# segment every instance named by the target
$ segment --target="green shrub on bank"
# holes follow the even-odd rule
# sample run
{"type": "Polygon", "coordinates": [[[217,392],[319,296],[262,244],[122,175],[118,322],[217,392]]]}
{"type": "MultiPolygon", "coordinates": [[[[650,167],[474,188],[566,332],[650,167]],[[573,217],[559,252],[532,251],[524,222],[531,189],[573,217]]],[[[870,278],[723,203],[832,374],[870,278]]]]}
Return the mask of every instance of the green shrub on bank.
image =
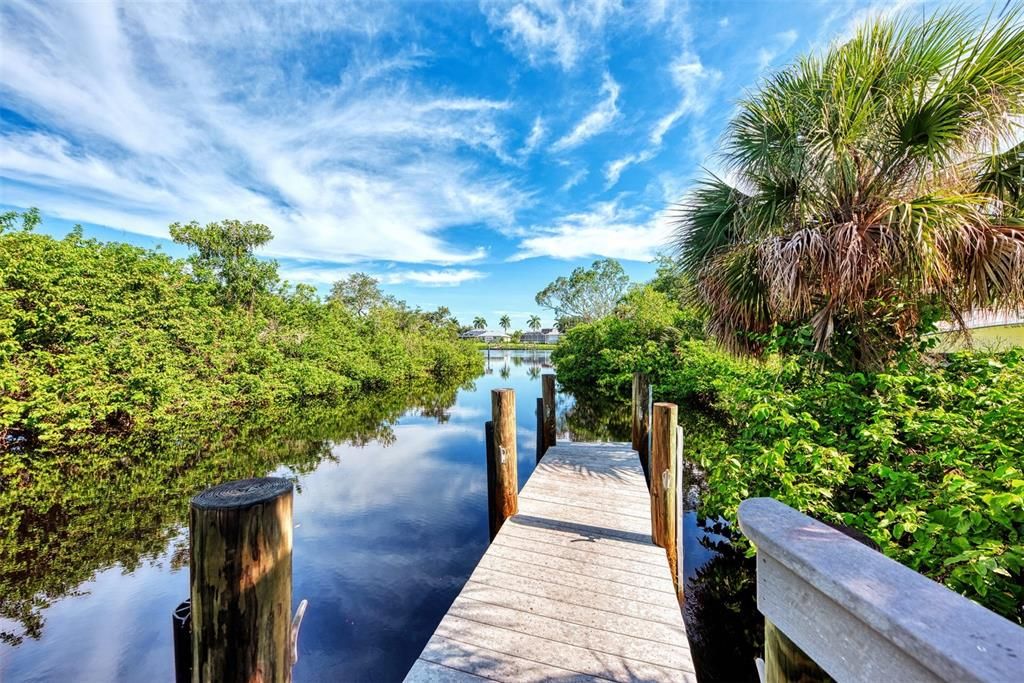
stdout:
{"type": "Polygon", "coordinates": [[[1001,354],[962,353],[949,356],[908,355],[886,371],[868,373],[831,370],[807,354],[775,355],[761,362],[735,358],[680,328],[678,322],[690,319],[673,304],[664,300],[662,310],[637,309],[638,320],[621,308],[617,315],[572,329],[553,355],[561,382],[569,389],[627,398],[632,371],[650,372],[656,399],[678,402],[682,411],[702,412],[701,429],[687,433],[686,454],[706,472],[706,490],[701,493],[701,514],[734,521],[738,504],[747,497],[770,496],[824,520],[851,525],[867,533],[886,554],[1014,620],[1024,621],[1020,606],[1024,601],[1024,429],[1024,352],[1017,350],[1001,354]]]}
{"type": "MultiPolygon", "coordinates": [[[[274,262],[254,262],[248,245],[233,262],[209,258],[202,252],[186,261],[129,245],[84,239],[79,229],[60,240],[32,232],[39,214],[5,214],[0,225],[0,452],[4,478],[31,474],[30,457],[94,448],[105,438],[209,413],[250,411],[317,402],[334,405],[409,381],[468,376],[479,368],[480,358],[471,345],[458,340],[456,326],[389,299],[361,315],[334,300],[322,301],[311,287],[278,285],[274,262]]],[[[223,230],[227,239],[254,226],[227,221],[198,231],[223,230]]]]}

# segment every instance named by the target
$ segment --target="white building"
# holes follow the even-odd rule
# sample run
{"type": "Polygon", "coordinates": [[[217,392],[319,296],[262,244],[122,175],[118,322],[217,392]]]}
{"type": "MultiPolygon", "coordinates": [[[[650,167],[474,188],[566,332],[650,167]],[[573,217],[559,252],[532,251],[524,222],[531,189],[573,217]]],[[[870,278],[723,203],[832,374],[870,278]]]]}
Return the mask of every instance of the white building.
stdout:
{"type": "Polygon", "coordinates": [[[522,334],[522,341],[525,343],[535,343],[556,344],[559,342],[561,335],[557,328],[543,328],[537,331],[527,331],[522,334]]]}
{"type": "Polygon", "coordinates": [[[476,341],[488,343],[497,343],[508,342],[511,338],[509,334],[499,331],[473,329],[461,334],[460,337],[464,339],[470,339],[476,341]]]}

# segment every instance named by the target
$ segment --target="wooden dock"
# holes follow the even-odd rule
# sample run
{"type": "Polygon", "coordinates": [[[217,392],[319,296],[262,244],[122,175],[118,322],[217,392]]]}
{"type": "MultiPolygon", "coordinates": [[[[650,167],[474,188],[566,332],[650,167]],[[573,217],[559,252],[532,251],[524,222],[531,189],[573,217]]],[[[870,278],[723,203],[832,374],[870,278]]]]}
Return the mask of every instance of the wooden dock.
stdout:
{"type": "Polygon", "coordinates": [[[549,449],[519,495],[519,512],[505,523],[407,675],[406,682],[533,681],[696,681],[689,645],[665,550],[652,544],[650,498],[637,454],[628,444],[563,443],[549,449]]]}

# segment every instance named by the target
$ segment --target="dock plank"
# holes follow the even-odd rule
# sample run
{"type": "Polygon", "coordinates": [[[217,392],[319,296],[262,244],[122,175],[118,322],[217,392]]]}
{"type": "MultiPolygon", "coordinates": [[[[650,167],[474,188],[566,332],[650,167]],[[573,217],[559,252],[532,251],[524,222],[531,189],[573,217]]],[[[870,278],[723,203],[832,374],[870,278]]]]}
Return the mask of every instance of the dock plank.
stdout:
{"type": "Polygon", "coordinates": [[[410,683],[458,683],[476,681],[695,681],[693,663],[680,610],[664,551],[651,543],[650,505],[646,485],[636,453],[624,444],[567,443],[550,448],[519,495],[519,514],[507,520],[405,679],[410,683]]]}

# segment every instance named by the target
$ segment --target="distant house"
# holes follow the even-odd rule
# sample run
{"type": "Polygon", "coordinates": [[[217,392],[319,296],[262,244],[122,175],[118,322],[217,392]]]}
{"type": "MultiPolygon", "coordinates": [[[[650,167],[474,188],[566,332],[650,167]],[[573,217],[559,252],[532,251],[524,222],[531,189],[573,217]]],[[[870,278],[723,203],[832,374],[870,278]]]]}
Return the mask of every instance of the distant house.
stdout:
{"type": "Polygon", "coordinates": [[[525,343],[535,343],[556,344],[559,342],[561,335],[557,328],[543,328],[537,331],[527,331],[522,334],[522,341],[525,343]]]}
{"type": "Polygon", "coordinates": [[[473,329],[461,334],[460,337],[464,339],[470,339],[476,341],[488,343],[500,343],[510,341],[511,337],[507,333],[497,331],[473,329]]]}

